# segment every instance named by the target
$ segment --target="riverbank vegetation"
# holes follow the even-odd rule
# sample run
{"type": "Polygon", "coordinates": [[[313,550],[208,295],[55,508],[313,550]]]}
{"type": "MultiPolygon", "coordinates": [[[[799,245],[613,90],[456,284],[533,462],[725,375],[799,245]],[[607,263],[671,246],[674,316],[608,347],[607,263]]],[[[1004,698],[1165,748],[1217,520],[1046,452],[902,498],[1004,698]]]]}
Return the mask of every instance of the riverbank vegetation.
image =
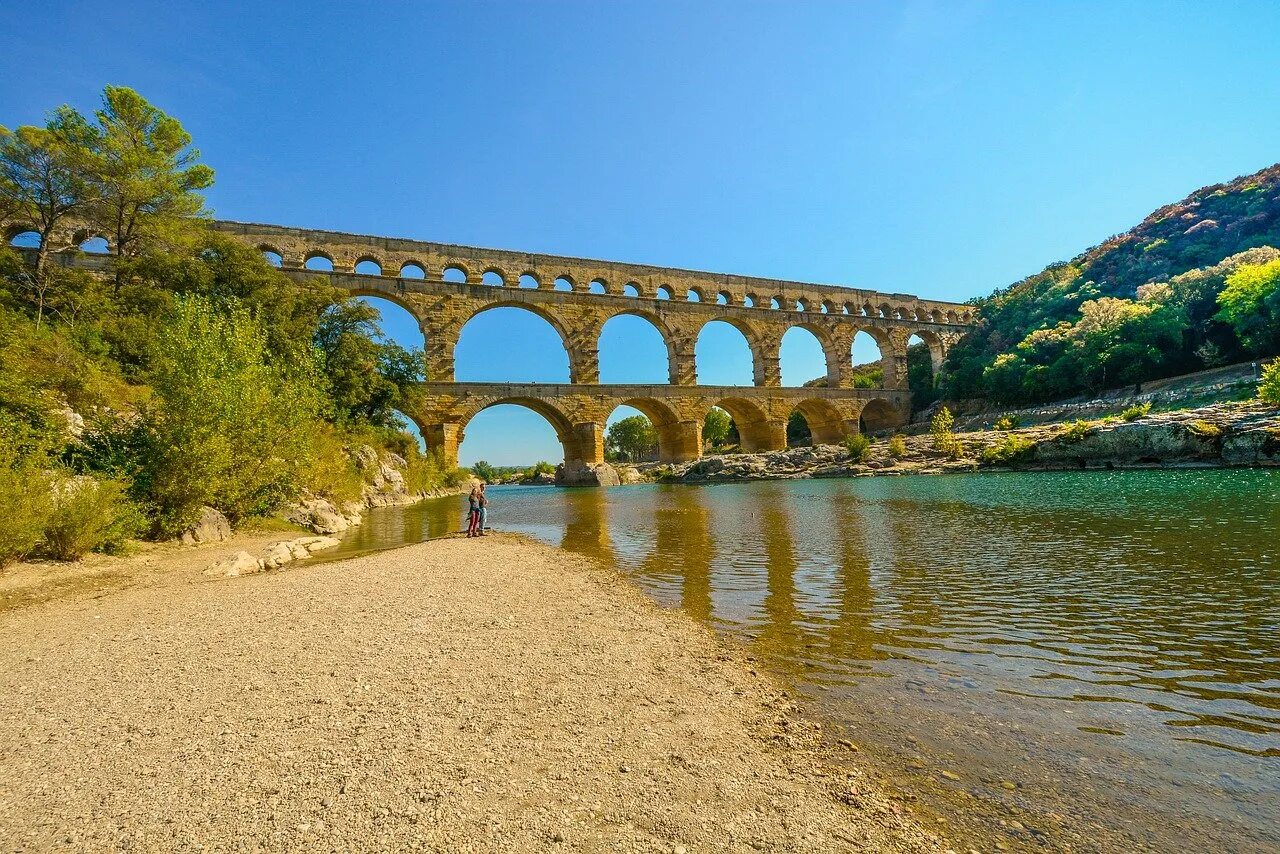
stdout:
{"type": "Polygon", "coordinates": [[[53,112],[45,126],[0,130],[0,216],[19,227],[21,252],[0,246],[0,563],[30,554],[73,558],[87,550],[119,548],[130,536],[169,537],[184,529],[203,505],[214,506],[234,521],[268,514],[307,491],[339,501],[360,498],[365,478],[348,449],[362,444],[403,456],[410,488],[425,491],[457,477],[419,449],[396,411],[409,385],[421,378],[422,357],[382,337],[376,310],[328,286],[294,283],[253,250],[206,229],[203,197],[214,176],[181,124],[127,88],[107,87],[100,111],[88,118],[65,106],[53,112]],[[84,251],[107,245],[114,256],[101,274],[64,266],[53,251],[55,235],[71,226],[82,231],[84,251]]]}
{"type": "Polygon", "coordinates": [[[975,330],[952,349],[937,383],[944,399],[984,398],[1006,403],[1051,401],[1248,360],[1263,360],[1280,355],[1280,242],[1280,167],[1280,163],[1257,173],[1196,191],[1180,202],[1159,209],[1132,230],[1112,238],[1065,263],[1057,264],[974,303],[979,318],[975,330]]]}

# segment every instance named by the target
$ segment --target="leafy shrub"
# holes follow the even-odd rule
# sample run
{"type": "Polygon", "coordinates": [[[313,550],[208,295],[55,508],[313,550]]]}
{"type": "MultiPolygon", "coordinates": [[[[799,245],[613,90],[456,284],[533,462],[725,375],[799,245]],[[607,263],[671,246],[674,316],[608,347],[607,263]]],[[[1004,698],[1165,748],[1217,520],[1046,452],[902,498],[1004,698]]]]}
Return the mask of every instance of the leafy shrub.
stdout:
{"type": "Polygon", "coordinates": [[[931,431],[933,438],[933,447],[953,459],[959,459],[963,454],[963,446],[953,433],[954,416],[947,407],[942,407],[931,421],[931,431]]]}
{"type": "Polygon", "coordinates": [[[1262,376],[1258,386],[1258,399],[1276,405],[1280,405],[1280,358],[1263,367],[1262,376]]]}
{"type": "Polygon", "coordinates": [[[895,435],[888,440],[887,453],[893,459],[899,459],[906,455],[907,451],[906,444],[904,438],[900,435],[895,435]]]}
{"type": "Polygon", "coordinates": [[[848,436],[844,443],[847,452],[852,460],[859,462],[864,462],[870,457],[872,442],[870,438],[863,434],[859,433],[848,436]]]}
{"type": "Polygon", "coordinates": [[[127,498],[125,484],[113,480],[101,481],[83,477],[67,479],[56,484],[52,490],[52,510],[43,533],[41,551],[58,560],[76,560],[95,550],[118,552],[128,539],[139,534],[146,524],[142,514],[127,498]]]}
{"type": "Polygon", "coordinates": [[[1146,402],[1141,404],[1136,404],[1128,407],[1121,412],[1119,417],[1124,421],[1131,422],[1138,420],[1148,415],[1152,407],[1151,402],[1146,402]]]}
{"type": "Polygon", "coordinates": [[[1216,439],[1222,435],[1222,429],[1215,425],[1204,420],[1196,420],[1188,425],[1188,430],[1198,437],[1209,439],[1216,439]]]}
{"type": "Polygon", "coordinates": [[[12,562],[23,558],[32,553],[39,544],[52,509],[49,476],[30,464],[18,460],[12,448],[0,444],[0,569],[12,562]]]}
{"type": "Polygon", "coordinates": [[[1092,432],[1092,426],[1086,421],[1082,419],[1078,419],[1070,424],[1065,426],[1061,433],[1058,434],[1059,438],[1068,442],[1080,442],[1092,432]]]}
{"type": "Polygon", "coordinates": [[[1013,465],[1027,460],[1032,456],[1036,447],[1036,442],[1016,434],[1008,434],[995,444],[984,448],[980,455],[981,462],[987,465],[1013,465]]]}
{"type": "Polygon", "coordinates": [[[1021,426],[1020,419],[1014,415],[1005,415],[998,419],[994,425],[994,429],[1000,431],[1007,431],[1017,429],[1021,426]]]}

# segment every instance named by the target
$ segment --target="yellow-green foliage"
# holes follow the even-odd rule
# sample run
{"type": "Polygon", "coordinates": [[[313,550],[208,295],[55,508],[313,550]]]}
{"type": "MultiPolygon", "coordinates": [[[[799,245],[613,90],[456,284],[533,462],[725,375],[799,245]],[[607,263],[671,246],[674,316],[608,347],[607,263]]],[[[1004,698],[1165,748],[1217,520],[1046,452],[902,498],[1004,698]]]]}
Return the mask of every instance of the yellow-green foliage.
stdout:
{"type": "Polygon", "coordinates": [[[872,442],[870,438],[863,434],[859,433],[848,436],[845,442],[845,447],[851,459],[858,462],[864,462],[870,457],[872,442]]]}
{"type": "Polygon", "coordinates": [[[1217,426],[1204,420],[1196,420],[1188,425],[1188,430],[1197,436],[1207,439],[1216,439],[1222,435],[1222,430],[1217,426]]]}
{"type": "Polygon", "coordinates": [[[1151,402],[1146,402],[1141,404],[1136,404],[1128,407],[1121,412],[1119,417],[1126,422],[1130,422],[1138,420],[1148,415],[1152,407],[1151,402]]]}
{"type": "Polygon", "coordinates": [[[888,455],[893,459],[899,459],[906,455],[907,451],[906,444],[904,438],[900,435],[895,434],[888,440],[887,451],[888,455]]]}
{"type": "Polygon", "coordinates": [[[313,436],[314,457],[306,476],[306,485],[308,489],[337,503],[356,500],[361,497],[365,482],[346,449],[352,438],[344,435],[331,425],[321,424],[316,426],[313,436]]]}
{"type": "Polygon", "coordinates": [[[954,416],[947,407],[942,407],[932,420],[931,425],[931,431],[934,449],[943,453],[952,459],[959,459],[963,454],[963,446],[953,433],[954,416]]]}
{"type": "Polygon", "coordinates": [[[1092,428],[1089,423],[1082,419],[1078,419],[1063,428],[1062,432],[1058,434],[1061,439],[1068,442],[1077,442],[1082,440],[1092,432],[1092,428]]]}
{"type": "Polygon", "coordinates": [[[76,560],[91,551],[119,552],[130,538],[138,535],[146,524],[143,516],[126,496],[126,484],[112,480],[100,481],[84,477],[64,480],[52,488],[52,508],[43,533],[40,551],[59,560],[76,560]]]}
{"type": "Polygon", "coordinates": [[[1017,416],[1011,415],[1006,415],[998,419],[994,424],[994,429],[1001,431],[1007,431],[1016,429],[1021,426],[1020,420],[1017,416]]]}
{"type": "Polygon", "coordinates": [[[1280,405],[1280,360],[1276,360],[1263,367],[1262,375],[1258,388],[1258,396],[1260,400],[1276,405],[1280,405]]]}
{"type": "Polygon", "coordinates": [[[18,459],[13,448],[0,444],[0,568],[31,554],[40,543],[52,508],[50,492],[50,478],[28,462],[18,459]]]}
{"type": "Polygon", "coordinates": [[[1033,455],[1036,446],[1036,442],[1016,434],[1008,434],[996,443],[983,449],[980,456],[981,462],[987,465],[1015,465],[1028,459],[1033,455]]]}

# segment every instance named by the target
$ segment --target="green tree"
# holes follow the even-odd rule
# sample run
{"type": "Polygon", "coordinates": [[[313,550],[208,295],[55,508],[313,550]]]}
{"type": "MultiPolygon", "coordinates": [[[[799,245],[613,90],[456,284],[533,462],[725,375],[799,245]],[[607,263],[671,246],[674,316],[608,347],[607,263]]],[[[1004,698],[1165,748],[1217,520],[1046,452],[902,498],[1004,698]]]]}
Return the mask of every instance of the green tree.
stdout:
{"type": "Polygon", "coordinates": [[[1258,398],[1265,402],[1280,406],[1280,358],[1264,366],[1258,389],[1258,398]]]}
{"type": "Polygon", "coordinates": [[[93,188],[90,171],[91,155],[97,136],[85,118],[70,107],[62,106],[51,114],[44,127],[22,126],[12,131],[0,126],[0,215],[34,231],[40,236],[29,286],[37,303],[37,326],[43,319],[44,300],[48,283],[45,275],[51,235],[69,218],[80,213],[92,199],[93,188]]]}
{"type": "Polygon", "coordinates": [[[494,483],[498,478],[498,473],[494,466],[486,461],[481,460],[474,463],[471,467],[471,472],[479,479],[488,483],[494,483]]]}
{"type": "Polygon", "coordinates": [[[1216,299],[1221,308],[1216,318],[1230,324],[1245,347],[1256,355],[1270,355],[1280,353],[1280,258],[1266,264],[1242,266],[1226,279],[1226,285],[1216,299]]]}
{"type": "Polygon", "coordinates": [[[717,407],[712,407],[704,418],[702,437],[704,445],[714,448],[723,446],[728,443],[732,420],[727,412],[717,407]]]}
{"type": "Polygon", "coordinates": [[[657,434],[649,419],[642,414],[622,419],[609,426],[606,435],[606,443],[608,447],[629,461],[636,462],[653,455],[657,446],[657,434]]]}
{"type": "Polygon", "coordinates": [[[321,402],[316,365],[304,355],[292,363],[267,357],[261,325],[242,307],[221,311],[202,298],[180,298],[162,331],[151,373],[154,396],[141,415],[140,457],[133,472],[135,492],[155,510],[159,529],[166,534],[180,530],[199,506],[206,504],[222,509],[231,520],[266,513],[296,494],[313,454],[321,402]]]}
{"type": "Polygon", "coordinates": [[[792,447],[807,446],[812,444],[812,437],[811,430],[806,419],[799,409],[794,409],[789,417],[786,426],[787,446],[792,447]]]}
{"type": "Polygon", "coordinates": [[[383,340],[377,322],[379,315],[378,310],[364,302],[348,299],[334,304],[322,315],[315,334],[315,342],[323,356],[324,370],[329,383],[335,419],[340,422],[388,425],[396,421],[395,409],[399,404],[405,390],[422,379],[421,367],[423,363],[422,351],[408,351],[393,342],[383,340]]]}
{"type": "Polygon", "coordinates": [[[205,215],[204,200],[199,192],[213,185],[214,170],[200,163],[200,151],[192,146],[192,138],[177,119],[168,115],[128,87],[106,86],[101,109],[95,112],[99,125],[91,170],[94,186],[89,220],[109,237],[113,250],[122,257],[134,256],[153,244],[171,245],[182,242],[191,229],[193,219],[205,215]]]}

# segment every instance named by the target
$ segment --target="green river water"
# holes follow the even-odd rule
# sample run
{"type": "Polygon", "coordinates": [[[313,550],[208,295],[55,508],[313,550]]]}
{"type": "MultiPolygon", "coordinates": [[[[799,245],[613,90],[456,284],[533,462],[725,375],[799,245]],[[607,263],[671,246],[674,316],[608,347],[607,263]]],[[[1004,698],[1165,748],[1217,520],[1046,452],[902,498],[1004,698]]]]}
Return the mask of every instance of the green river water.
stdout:
{"type": "MultiPolygon", "coordinates": [[[[1280,472],[1251,470],[983,474],[768,482],[697,487],[648,485],[603,489],[508,487],[491,489],[490,525],[610,562],[658,601],[739,639],[762,664],[793,686],[836,735],[862,746],[859,758],[946,835],[987,850],[999,843],[1013,850],[1280,851],[1280,472]]],[[[463,499],[450,498],[376,511],[330,557],[410,543],[460,530],[463,499]]]]}

